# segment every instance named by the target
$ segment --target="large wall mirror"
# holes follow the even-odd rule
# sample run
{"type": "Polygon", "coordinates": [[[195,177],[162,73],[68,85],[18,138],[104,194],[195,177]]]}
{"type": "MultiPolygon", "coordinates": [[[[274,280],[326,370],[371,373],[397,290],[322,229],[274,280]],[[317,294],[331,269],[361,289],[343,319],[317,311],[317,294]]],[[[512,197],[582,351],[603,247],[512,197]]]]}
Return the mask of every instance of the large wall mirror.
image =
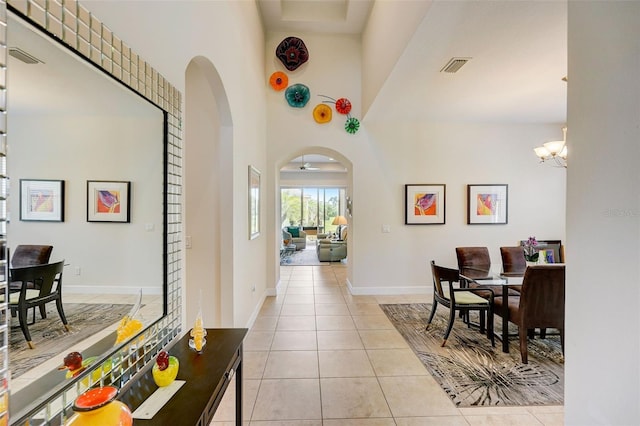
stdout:
{"type": "MultiPolygon", "coordinates": [[[[8,317],[10,329],[8,349],[9,369],[11,373],[10,411],[12,424],[61,419],[74,394],[95,383],[107,382],[122,386],[153,357],[156,351],[177,335],[180,327],[179,212],[179,148],[179,116],[171,106],[172,101],[158,101],[154,90],[122,83],[124,72],[119,79],[104,73],[105,64],[92,62],[54,37],[38,24],[29,19],[30,12],[9,8],[7,23],[8,62],[7,67],[7,174],[10,180],[7,214],[7,242],[10,260],[19,245],[53,245],[49,263],[64,261],[62,288],[63,306],[70,330],[65,331],[54,302],[47,304],[46,320],[37,309],[27,314],[33,347],[29,347],[16,317],[8,317]],[[126,342],[116,342],[116,329],[119,322],[139,301],[142,305],[136,315],[146,328],[126,342]],[[62,181],[64,191],[43,203],[60,203],[63,214],[49,218],[46,204],[42,216],[34,205],[41,185],[47,198],[52,181],[55,190],[62,181]],[[65,369],[60,370],[65,355],[77,351],[86,359],[96,359],[89,369],[74,377],[65,369]],[[91,192],[120,193],[119,205],[103,211],[107,201],[97,204],[91,192]],[[108,363],[112,371],[91,375],[92,368],[108,363]]],[[[77,4],[76,9],[68,12],[77,15],[77,29],[80,34],[82,13],[86,12],[90,37],[99,23],[101,41],[109,31],[77,4]]],[[[126,48],[121,44],[119,64],[126,48]]],[[[143,77],[142,82],[159,85],[143,77]]]]}

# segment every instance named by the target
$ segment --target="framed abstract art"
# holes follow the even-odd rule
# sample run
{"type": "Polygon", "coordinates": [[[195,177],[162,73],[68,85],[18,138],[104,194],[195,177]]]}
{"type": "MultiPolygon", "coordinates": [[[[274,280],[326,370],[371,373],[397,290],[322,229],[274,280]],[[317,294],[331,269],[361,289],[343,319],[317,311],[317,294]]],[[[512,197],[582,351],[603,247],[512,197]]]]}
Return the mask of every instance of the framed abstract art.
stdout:
{"type": "Polygon", "coordinates": [[[508,184],[469,184],[467,187],[467,224],[488,224],[492,225],[497,224],[507,224],[508,220],[508,184]]]}
{"type": "Polygon", "coordinates": [[[64,180],[50,180],[20,179],[20,221],[41,221],[64,222],[64,180]]]}
{"type": "Polygon", "coordinates": [[[405,225],[424,225],[445,224],[446,188],[446,184],[405,184],[405,225]]]}
{"type": "Polygon", "coordinates": [[[127,181],[87,181],[87,222],[111,222],[130,223],[130,210],[131,182],[127,181]]]}

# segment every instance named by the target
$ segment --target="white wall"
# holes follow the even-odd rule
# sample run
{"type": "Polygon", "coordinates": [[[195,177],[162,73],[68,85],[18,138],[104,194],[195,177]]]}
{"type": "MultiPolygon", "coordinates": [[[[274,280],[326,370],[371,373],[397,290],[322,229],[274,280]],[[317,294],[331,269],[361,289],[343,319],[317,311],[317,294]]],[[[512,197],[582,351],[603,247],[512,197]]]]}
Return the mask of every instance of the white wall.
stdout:
{"type": "Polygon", "coordinates": [[[565,425],[636,425],[640,418],[640,285],[640,224],[639,172],[640,146],[640,51],[640,2],[569,2],[569,44],[568,141],[570,156],[567,195],[567,238],[571,248],[567,255],[566,354],[565,425]]]}
{"type": "Polygon", "coordinates": [[[136,293],[142,288],[145,293],[158,294],[162,293],[163,212],[163,117],[161,112],[149,105],[150,116],[144,117],[62,115],[39,116],[32,113],[27,116],[11,115],[8,122],[11,130],[11,142],[8,165],[8,172],[12,182],[11,190],[15,197],[9,207],[11,221],[8,227],[9,247],[13,249],[17,244],[49,244],[54,246],[51,261],[65,260],[64,286],[68,292],[115,292],[136,293]],[[65,222],[40,222],[20,221],[20,179],[52,179],[65,181],[65,222]],[[108,180],[131,181],[130,223],[87,223],[87,180],[108,180]],[[152,225],[153,230],[146,230],[146,225],[152,225]],[[76,268],[80,268],[80,275],[76,275],[76,268]]]}

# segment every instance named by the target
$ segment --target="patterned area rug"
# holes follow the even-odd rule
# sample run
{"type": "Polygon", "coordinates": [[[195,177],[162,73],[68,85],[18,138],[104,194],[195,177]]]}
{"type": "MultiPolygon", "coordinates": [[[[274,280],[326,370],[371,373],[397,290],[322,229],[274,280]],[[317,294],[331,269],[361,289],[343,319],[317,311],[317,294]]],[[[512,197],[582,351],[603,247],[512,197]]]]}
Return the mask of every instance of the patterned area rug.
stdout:
{"type": "Polygon", "coordinates": [[[280,264],[283,266],[288,265],[292,266],[293,265],[297,266],[306,265],[327,265],[331,262],[320,262],[317,255],[316,248],[316,240],[308,240],[306,248],[302,250],[297,251],[292,254],[281,259],[280,264]]]}
{"type": "MultiPolygon", "coordinates": [[[[18,318],[11,318],[11,330],[9,338],[9,365],[13,378],[18,377],[37,365],[54,357],[91,335],[119,321],[132,308],[132,304],[82,304],[64,303],[64,310],[70,330],[66,331],[55,307],[55,303],[47,303],[47,319],[40,318],[40,312],[36,308],[36,319],[35,324],[28,326],[35,348],[30,350],[19,326],[18,318]]],[[[31,309],[28,313],[28,320],[32,321],[32,312],[31,309]]]]}
{"type": "MultiPolygon", "coordinates": [[[[381,304],[382,309],[432,375],[458,407],[487,406],[563,405],[564,388],[564,358],[562,354],[559,336],[548,336],[541,340],[538,335],[528,343],[528,364],[521,364],[518,339],[515,335],[510,340],[510,353],[502,353],[501,342],[497,339],[495,348],[491,346],[489,339],[476,328],[469,328],[457,317],[445,348],[440,347],[447,326],[448,309],[439,306],[431,326],[425,330],[432,304],[381,304]]],[[[500,330],[501,325],[500,318],[496,316],[495,330],[500,330]]],[[[513,327],[512,332],[517,334],[517,328],[513,327]]]]}

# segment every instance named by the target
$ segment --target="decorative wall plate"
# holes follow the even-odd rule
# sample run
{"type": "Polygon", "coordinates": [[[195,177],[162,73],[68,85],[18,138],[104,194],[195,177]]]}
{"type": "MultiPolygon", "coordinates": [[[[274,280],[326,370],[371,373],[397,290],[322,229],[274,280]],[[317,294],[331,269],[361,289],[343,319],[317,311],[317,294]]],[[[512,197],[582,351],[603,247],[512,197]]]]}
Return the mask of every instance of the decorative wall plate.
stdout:
{"type": "Polygon", "coordinates": [[[310,90],[306,85],[298,83],[290,86],[286,89],[285,93],[285,97],[288,103],[291,107],[302,108],[306,105],[310,98],[310,90]]]}
{"type": "Polygon", "coordinates": [[[294,36],[290,36],[281,41],[276,50],[276,55],[289,71],[293,71],[303,64],[308,61],[309,57],[308,49],[302,40],[294,36]]]}

